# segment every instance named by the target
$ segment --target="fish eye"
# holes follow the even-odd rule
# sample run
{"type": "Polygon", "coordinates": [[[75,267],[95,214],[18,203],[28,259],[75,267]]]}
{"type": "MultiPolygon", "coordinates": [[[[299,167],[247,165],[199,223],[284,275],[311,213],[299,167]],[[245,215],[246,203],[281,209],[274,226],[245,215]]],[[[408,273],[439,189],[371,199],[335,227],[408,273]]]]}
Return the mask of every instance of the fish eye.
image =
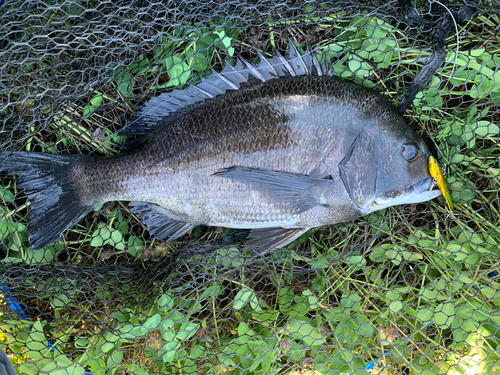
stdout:
{"type": "Polygon", "coordinates": [[[403,147],[402,152],[405,159],[411,162],[416,160],[419,157],[420,151],[416,145],[412,143],[408,142],[403,144],[403,147]]]}

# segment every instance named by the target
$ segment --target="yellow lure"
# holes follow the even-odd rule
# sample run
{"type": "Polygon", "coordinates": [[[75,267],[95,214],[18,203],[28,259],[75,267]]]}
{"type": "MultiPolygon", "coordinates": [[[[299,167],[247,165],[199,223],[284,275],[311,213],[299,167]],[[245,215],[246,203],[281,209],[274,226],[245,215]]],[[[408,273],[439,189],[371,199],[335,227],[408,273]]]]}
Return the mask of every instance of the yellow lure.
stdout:
{"type": "Polygon", "coordinates": [[[448,183],[438,163],[434,157],[430,156],[429,159],[429,170],[431,177],[433,177],[447,203],[449,210],[453,211],[454,207],[451,196],[451,191],[448,183]]]}

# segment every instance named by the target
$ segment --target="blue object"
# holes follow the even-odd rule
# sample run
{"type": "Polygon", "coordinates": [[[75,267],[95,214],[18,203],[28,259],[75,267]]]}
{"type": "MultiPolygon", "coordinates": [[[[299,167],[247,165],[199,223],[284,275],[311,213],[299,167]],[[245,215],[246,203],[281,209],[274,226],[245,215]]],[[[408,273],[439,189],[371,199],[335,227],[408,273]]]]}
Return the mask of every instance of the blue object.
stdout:
{"type": "MultiPolygon", "coordinates": [[[[486,276],[491,279],[492,278],[497,275],[497,271],[493,271],[489,273],[486,276]]],[[[479,292],[478,288],[477,288],[474,286],[471,287],[477,292],[479,292]]],[[[487,283],[485,282],[481,283],[484,285],[487,285],[487,283]]]]}
{"type": "MultiPolygon", "coordinates": [[[[8,304],[17,316],[19,320],[30,320],[28,315],[24,307],[19,303],[16,300],[12,295],[10,287],[4,283],[0,283],[0,290],[4,295],[7,299],[8,304]]],[[[51,352],[55,352],[55,349],[49,341],[47,341],[47,346],[52,347],[51,352]]],[[[32,326],[29,326],[29,330],[31,331],[32,326]]]]}
{"type": "MultiPolygon", "coordinates": [[[[372,362],[369,362],[365,367],[366,370],[369,370],[375,367],[380,361],[381,360],[377,360],[379,357],[380,356],[372,355],[372,362]]],[[[385,350],[384,353],[384,355],[389,353],[389,350],[385,350]]]]}
{"type": "Polygon", "coordinates": [[[376,362],[371,362],[366,365],[365,369],[368,370],[372,369],[378,362],[378,361],[376,362]]]}
{"type": "MultiPolygon", "coordinates": [[[[12,310],[15,312],[19,320],[20,319],[29,320],[28,313],[27,315],[26,311],[22,305],[18,303],[12,295],[9,286],[3,283],[0,283],[0,291],[4,294],[7,299],[7,301],[12,310]]],[[[0,5],[2,4],[2,0],[0,0],[0,5]]]]}
{"type": "MultiPolygon", "coordinates": [[[[19,320],[30,320],[28,315],[24,307],[19,303],[16,300],[12,295],[11,290],[9,286],[5,284],[0,282],[0,293],[5,296],[10,307],[14,311],[17,316],[19,320]]],[[[48,339],[47,344],[47,348],[51,348],[50,352],[54,353],[55,349],[52,344],[48,339]]],[[[92,375],[92,372],[85,372],[85,375],[92,375]]],[[[0,0],[0,5],[3,5],[3,0],[0,0]]],[[[7,375],[11,375],[11,373],[7,372],[7,375]]],[[[29,326],[29,330],[31,331],[31,326],[29,326]]],[[[4,375],[1,372],[0,375],[4,375]]],[[[0,357],[1,360],[1,354],[0,357]]]]}

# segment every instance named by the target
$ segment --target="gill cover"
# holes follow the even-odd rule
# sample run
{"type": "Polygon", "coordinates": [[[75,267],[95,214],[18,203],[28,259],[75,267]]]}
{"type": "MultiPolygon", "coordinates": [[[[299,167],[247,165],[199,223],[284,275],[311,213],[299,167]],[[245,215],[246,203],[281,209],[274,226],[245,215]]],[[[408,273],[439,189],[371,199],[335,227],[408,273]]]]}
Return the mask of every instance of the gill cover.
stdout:
{"type": "Polygon", "coordinates": [[[341,178],[348,194],[353,203],[364,213],[368,213],[384,208],[396,205],[424,202],[437,196],[441,193],[432,189],[432,178],[429,172],[428,158],[430,154],[423,141],[418,139],[417,134],[395,134],[391,132],[381,132],[365,127],[349,148],[345,157],[339,165],[341,178]],[[404,155],[404,146],[407,142],[413,144],[418,150],[418,156],[409,161],[404,155]]]}
{"type": "Polygon", "coordinates": [[[377,189],[378,167],[377,160],[379,160],[378,149],[378,136],[367,131],[363,131],[355,140],[347,152],[345,157],[339,165],[340,173],[345,187],[351,199],[356,206],[363,207],[368,199],[374,199],[377,189]]]}

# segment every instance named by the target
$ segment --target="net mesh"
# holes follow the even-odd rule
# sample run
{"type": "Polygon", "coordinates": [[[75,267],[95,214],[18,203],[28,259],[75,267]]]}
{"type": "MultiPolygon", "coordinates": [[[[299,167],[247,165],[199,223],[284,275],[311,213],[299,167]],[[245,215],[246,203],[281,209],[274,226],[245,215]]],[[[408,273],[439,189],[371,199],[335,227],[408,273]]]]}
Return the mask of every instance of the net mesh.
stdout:
{"type": "Polygon", "coordinates": [[[222,228],[198,228],[170,244],[151,237],[124,202],[108,202],[74,225],[55,243],[38,250],[30,248],[26,230],[31,207],[12,177],[0,176],[0,270],[0,344],[20,373],[87,374],[272,374],[442,374],[498,373],[500,357],[499,269],[499,136],[500,70],[499,50],[500,4],[496,1],[308,1],[286,2],[213,0],[204,2],[7,0],[0,8],[0,149],[57,153],[115,155],[127,139],[119,133],[138,106],[157,93],[190,86],[237,56],[258,62],[257,52],[285,54],[291,42],[304,52],[307,44],[326,57],[335,75],[378,90],[405,112],[405,120],[422,136],[441,164],[445,164],[456,208],[450,213],[442,197],[422,204],[391,207],[350,223],[309,231],[284,249],[265,252],[243,246],[225,245],[223,239],[238,232],[222,228]]]}

